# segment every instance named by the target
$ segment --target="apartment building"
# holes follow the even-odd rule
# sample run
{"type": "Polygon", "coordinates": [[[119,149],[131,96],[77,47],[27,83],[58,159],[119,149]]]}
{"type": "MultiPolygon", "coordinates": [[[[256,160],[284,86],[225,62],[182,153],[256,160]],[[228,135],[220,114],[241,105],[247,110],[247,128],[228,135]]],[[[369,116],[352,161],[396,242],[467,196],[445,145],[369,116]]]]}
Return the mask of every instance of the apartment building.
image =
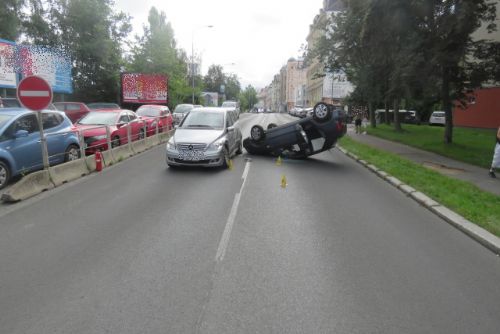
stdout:
{"type": "MultiPolygon", "coordinates": [[[[352,86],[344,80],[338,80],[340,74],[326,73],[324,64],[315,58],[310,60],[306,72],[306,82],[305,95],[306,105],[310,107],[320,101],[336,104],[340,104],[342,99],[352,90],[352,86]]],[[[343,5],[341,1],[337,0],[324,0],[323,7],[310,26],[310,30],[306,40],[309,49],[313,49],[319,38],[325,33],[317,27],[322,25],[332,13],[343,9],[343,5]]]]}
{"type": "Polygon", "coordinates": [[[302,59],[297,60],[294,58],[290,58],[286,65],[286,101],[287,111],[290,110],[297,105],[297,100],[301,97],[297,95],[299,90],[305,85],[306,81],[306,71],[303,65],[304,63],[302,59]]]}
{"type": "MultiPolygon", "coordinates": [[[[477,89],[469,95],[467,106],[464,108],[458,106],[453,109],[453,117],[454,125],[458,126],[480,128],[496,128],[500,126],[500,83],[496,82],[484,84],[483,89],[477,89]]],[[[488,33],[485,23],[472,35],[475,40],[488,40],[500,42],[500,30],[490,33],[488,33]]],[[[496,0],[497,14],[496,25],[500,28],[500,0],[496,0]]]]}

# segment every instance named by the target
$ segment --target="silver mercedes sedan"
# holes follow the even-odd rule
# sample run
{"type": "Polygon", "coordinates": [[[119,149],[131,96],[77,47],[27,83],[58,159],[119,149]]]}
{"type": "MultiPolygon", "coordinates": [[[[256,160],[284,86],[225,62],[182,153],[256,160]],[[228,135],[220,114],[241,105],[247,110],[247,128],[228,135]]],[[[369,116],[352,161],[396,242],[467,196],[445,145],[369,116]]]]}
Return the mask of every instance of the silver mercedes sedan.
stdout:
{"type": "Polygon", "coordinates": [[[166,148],[166,162],[169,167],[182,166],[198,166],[207,167],[218,166],[227,167],[231,158],[235,155],[242,153],[242,135],[239,126],[238,115],[231,111],[221,108],[213,108],[205,107],[191,110],[185,117],[177,128],[174,134],[167,143],[166,148]]]}

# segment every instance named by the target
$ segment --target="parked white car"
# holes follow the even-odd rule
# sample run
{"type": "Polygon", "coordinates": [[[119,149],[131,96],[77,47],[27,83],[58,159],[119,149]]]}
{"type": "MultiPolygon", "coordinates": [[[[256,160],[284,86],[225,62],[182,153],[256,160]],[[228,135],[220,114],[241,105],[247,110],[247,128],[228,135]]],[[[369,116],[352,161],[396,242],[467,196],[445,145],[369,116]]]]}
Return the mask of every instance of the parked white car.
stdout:
{"type": "Polygon", "coordinates": [[[445,125],[445,112],[443,111],[434,111],[431,115],[430,119],[429,120],[429,125],[445,125]]]}

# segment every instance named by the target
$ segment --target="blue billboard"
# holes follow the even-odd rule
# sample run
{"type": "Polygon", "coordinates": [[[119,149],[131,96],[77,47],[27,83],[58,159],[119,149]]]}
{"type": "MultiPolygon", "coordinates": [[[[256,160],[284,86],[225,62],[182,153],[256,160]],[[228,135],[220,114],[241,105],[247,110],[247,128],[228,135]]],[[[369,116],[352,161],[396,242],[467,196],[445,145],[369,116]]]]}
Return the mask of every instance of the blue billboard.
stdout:
{"type": "Polygon", "coordinates": [[[23,78],[32,75],[37,75],[45,79],[51,86],[54,93],[64,93],[69,94],[73,93],[72,78],[72,66],[71,59],[67,54],[60,50],[54,48],[50,48],[39,46],[19,45],[17,49],[18,68],[20,73],[23,78]]]}

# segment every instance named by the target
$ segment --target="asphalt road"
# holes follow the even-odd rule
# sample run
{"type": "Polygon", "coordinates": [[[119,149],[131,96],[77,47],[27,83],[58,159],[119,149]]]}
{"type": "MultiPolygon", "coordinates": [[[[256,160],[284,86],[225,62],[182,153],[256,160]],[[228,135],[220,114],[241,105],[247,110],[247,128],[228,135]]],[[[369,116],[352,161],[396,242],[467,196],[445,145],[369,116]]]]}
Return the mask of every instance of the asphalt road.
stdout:
{"type": "MultiPolygon", "coordinates": [[[[163,145],[103,171],[14,206],[1,206],[0,218],[0,333],[287,333],[498,333],[500,326],[500,259],[335,149],[302,161],[285,161],[278,167],[273,158],[244,155],[234,158],[234,170],[185,169],[172,171],[165,166],[163,145]],[[286,188],[279,187],[284,174],[288,183],[286,188]]],[[[247,135],[252,124],[286,121],[287,115],[242,115],[243,136],[247,135]]]]}

